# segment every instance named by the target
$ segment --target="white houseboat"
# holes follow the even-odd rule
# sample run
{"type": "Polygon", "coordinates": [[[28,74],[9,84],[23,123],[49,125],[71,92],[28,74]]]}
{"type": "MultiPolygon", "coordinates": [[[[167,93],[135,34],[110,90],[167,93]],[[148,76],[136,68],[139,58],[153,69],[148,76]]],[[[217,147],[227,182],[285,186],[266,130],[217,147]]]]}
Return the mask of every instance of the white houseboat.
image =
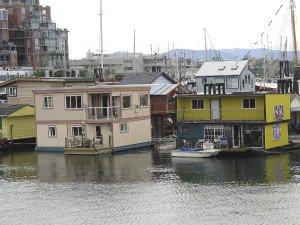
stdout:
{"type": "Polygon", "coordinates": [[[150,96],[149,98],[150,86],[146,85],[100,85],[102,86],[80,87],[71,87],[34,90],[37,131],[37,151],[63,151],[67,154],[99,154],[109,152],[126,150],[149,146],[151,146],[150,96]]]}

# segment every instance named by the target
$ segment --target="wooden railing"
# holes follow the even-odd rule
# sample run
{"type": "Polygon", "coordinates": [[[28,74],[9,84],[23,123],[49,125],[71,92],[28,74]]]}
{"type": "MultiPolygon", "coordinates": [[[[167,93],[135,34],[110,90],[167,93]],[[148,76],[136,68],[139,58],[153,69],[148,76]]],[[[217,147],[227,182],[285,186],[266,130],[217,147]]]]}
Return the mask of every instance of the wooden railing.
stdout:
{"type": "Polygon", "coordinates": [[[98,120],[109,119],[120,118],[121,116],[121,107],[119,106],[115,106],[113,107],[86,107],[85,110],[85,119],[90,120],[98,120]]]}
{"type": "Polygon", "coordinates": [[[220,109],[198,110],[192,110],[178,109],[177,112],[177,120],[180,121],[208,121],[212,120],[229,121],[248,121],[246,120],[255,121],[264,121],[265,119],[265,113],[264,109],[220,109]]]}
{"type": "Polygon", "coordinates": [[[89,138],[81,136],[77,136],[79,137],[66,137],[65,140],[65,147],[68,148],[88,148],[105,147],[109,147],[110,145],[110,143],[106,143],[103,141],[103,137],[97,137],[99,138],[92,137],[94,138],[89,138]]]}

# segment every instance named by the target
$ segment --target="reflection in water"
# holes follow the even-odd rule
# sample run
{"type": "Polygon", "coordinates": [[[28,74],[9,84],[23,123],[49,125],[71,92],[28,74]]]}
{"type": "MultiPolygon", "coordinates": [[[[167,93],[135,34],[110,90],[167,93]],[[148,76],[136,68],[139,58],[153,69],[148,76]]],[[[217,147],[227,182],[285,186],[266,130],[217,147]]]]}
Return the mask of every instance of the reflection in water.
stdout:
{"type": "Polygon", "coordinates": [[[127,152],[123,154],[92,156],[65,155],[56,153],[17,152],[0,156],[0,202],[1,224],[154,224],[251,224],[297,224],[300,220],[300,215],[297,213],[300,207],[300,151],[274,156],[237,159],[222,159],[218,158],[198,159],[188,159],[172,158],[169,151],[162,152],[149,150],[127,152]]]}
{"type": "Polygon", "coordinates": [[[289,173],[289,154],[284,154],[284,155],[268,157],[262,157],[242,159],[227,159],[211,158],[207,159],[203,158],[196,159],[180,158],[172,158],[172,161],[175,167],[176,172],[182,181],[186,182],[205,183],[220,183],[221,185],[225,183],[263,183],[284,182],[288,182],[291,177],[289,173]]]}
{"type": "Polygon", "coordinates": [[[267,158],[266,163],[266,180],[268,183],[283,182],[288,182],[291,178],[289,168],[289,154],[283,154],[283,155],[271,157],[267,158]]]}
{"type": "MultiPolygon", "coordinates": [[[[66,156],[61,153],[37,153],[33,151],[23,152],[19,152],[0,157],[0,176],[8,180],[33,179],[37,179],[42,182],[108,182],[112,183],[125,182],[170,181],[209,184],[240,183],[268,183],[289,182],[293,177],[290,173],[290,167],[300,160],[299,154],[284,154],[276,156],[247,158],[241,159],[199,158],[172,158],[169,151],[161,153],[155,150],[147,150],[145,151],[134,151],[123,154],[93,156],[71,155],[66,156]],[[288,157],[295,158],[291,162],[288,157]]],[[[293,173],[296,167],[293,167],[293,173]]]]}
{"type": "Polygon", "coordinates": [[[5,156],[0,156],[0,178],[3,177],[4,179],[11,180],[35,179],[36,177],[37,172],[38,168],[37,163],[37,156],[36,152],[32,151],[28,151],[24,152],[17,152],[12,154],[8,154],[5,156]]]}

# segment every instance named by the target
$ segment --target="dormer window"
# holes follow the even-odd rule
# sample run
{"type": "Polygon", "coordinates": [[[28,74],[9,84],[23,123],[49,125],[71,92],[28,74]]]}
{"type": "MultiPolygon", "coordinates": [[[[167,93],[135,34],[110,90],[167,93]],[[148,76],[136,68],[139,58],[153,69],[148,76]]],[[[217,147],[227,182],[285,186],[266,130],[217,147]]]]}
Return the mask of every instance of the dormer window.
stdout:
{"type": "Polygon", "coordinates": [[[239,66],[235,65],[230,69],[233,70],[237,70],[239,68],[237,67],[239,66]]]}

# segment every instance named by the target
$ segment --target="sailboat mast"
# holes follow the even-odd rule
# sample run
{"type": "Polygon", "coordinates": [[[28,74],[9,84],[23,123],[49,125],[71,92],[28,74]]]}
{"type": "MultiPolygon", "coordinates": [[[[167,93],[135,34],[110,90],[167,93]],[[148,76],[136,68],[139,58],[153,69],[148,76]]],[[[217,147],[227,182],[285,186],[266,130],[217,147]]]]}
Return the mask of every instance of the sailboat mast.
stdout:
{"type": "Polygon", "coordinates": [[[100,75],[99,73],[100,79],[104,78],[102,77],[103,71],[103,38],[102,23],[102,0],[100,0],[100,14],[99,12],[100,18],[100,75]]]}
{"type": "Polygon", "coordinates": [[[298,61],[297,44],[296,30],[295,19],[295,2],[294,0],[290,0],[291,15],[292,29],[293,36],[294,52],[294,56],[295,60],[294,65],[298,66],[298,61]]]}
{"type": "Polygon", "coordinates": [[[207,46],[206,33],[206,28],[204,28],[204,32],[205,44],[205,60],[207,61],[208,60],[207,53],[207,46]]]}

